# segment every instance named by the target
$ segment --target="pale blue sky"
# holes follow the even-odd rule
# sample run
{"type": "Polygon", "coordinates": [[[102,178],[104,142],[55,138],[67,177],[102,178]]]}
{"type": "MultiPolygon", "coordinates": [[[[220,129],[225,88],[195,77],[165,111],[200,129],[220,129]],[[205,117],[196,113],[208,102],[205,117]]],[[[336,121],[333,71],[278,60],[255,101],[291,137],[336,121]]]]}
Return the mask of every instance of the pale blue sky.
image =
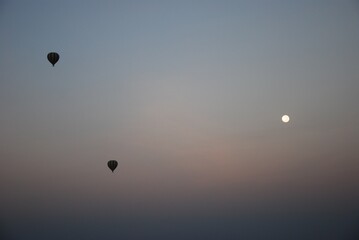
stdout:
{"type": "Polygon", "coordinates": [[[332,229],[331,235],[342,239],[358,217],[359,157],[359,94],[359,3],[355,1],[213,1],[3,1],[0,5],[0,193],[0,224],[4,225],[6,235],[15,239],[47,239],[53,233],[52,239],[72,238],[72,232],[79,239],[135,239],[165,239],[180,231],[179,239],[222,239],[226,233],[228,239],[263,239],[253,229],[259,227],[273,239],[288,239],[292,234],[301,239],[324,238],[327,230],[332,229]],[[47,52],[59,52],[60,60],[53,68],[46,58],[47,52]],[[110,159],[118,159],[119,165],[114,175],[107,169],[106,162],[110,159]],[[282,114],[288,114],[292,119],[287,125],[281,122],[282,114]],[[18,233],[17,226],[22,226],[26,231],[18,233]],[[33,226],[44,226],[48,231],[33,226]]]}

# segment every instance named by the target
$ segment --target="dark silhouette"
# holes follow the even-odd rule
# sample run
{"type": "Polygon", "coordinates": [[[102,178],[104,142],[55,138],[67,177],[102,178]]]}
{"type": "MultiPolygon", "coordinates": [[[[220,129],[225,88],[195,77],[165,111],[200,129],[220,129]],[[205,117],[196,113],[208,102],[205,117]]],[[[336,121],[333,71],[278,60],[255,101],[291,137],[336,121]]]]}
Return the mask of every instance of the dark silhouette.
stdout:
{"type": "Polygon", "coordinates": [[[51,53],[48,53],[47,57],[48,61],[53,65],[54,68],[54,65],[58,62],[59,58],[60,58],[58,53],[54,52],[49,52],[51,53]]]}
{"type": "Polygon", "coordinates": [[[107,164],[109,168],[110,168],[113,173],[114,171],[117,167],[118,166],[118,162],[115,160],[109,160],[107,164]]]}

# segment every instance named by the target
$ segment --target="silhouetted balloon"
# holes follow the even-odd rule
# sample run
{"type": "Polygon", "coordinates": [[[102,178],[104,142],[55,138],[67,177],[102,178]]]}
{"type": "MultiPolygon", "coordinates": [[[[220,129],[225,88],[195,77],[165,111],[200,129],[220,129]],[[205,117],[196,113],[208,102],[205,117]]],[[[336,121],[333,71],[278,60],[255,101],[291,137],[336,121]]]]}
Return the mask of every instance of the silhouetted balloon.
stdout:
{"type": "Polygon", "coordinates": [[[58,53],[54,52],[50,52],[49,54],[48,52],[47,58],[48,60],[53,66],[58,62],[59,58],[60,58],[58,53]]]}
{"type": "Polygon", "coordinates": [[[118,162],[115,160],[109,160],[107,164],[109,168],[110,168],[112,172],[117,168],[118,162]]]}

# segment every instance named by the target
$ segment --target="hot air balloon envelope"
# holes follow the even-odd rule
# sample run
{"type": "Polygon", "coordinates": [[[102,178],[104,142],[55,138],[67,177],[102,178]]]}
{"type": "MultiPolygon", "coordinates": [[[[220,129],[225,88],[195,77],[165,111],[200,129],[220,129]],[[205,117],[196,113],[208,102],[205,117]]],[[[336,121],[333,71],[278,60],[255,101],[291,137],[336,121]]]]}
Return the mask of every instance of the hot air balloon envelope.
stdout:
{"type": "Polygon", "coordinates": [[[50,52],[49,54],[48,52],[47,58],[48,60],[53,66],[58,62],[59,58],[60,58],[58,53],[54,52],[50,52]]]}
{"type": "Polygon", "coordinates": [[[112,172],[117,168],[118,164],[119,163],[115,160],[109,160],[107,164],[109,168],[110,168],[112,172]]]}

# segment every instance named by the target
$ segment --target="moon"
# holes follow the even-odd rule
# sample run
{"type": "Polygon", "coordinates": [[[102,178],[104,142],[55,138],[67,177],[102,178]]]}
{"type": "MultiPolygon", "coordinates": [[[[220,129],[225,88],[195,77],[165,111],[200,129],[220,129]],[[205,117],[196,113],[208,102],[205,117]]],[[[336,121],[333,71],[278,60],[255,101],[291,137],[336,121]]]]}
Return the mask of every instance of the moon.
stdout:
{"type": "Polygon", "coordinates": [[[282,122],[287,123],[290,121],[290,117],[287,115],[283,115],[282,118],[282,122]]]}

